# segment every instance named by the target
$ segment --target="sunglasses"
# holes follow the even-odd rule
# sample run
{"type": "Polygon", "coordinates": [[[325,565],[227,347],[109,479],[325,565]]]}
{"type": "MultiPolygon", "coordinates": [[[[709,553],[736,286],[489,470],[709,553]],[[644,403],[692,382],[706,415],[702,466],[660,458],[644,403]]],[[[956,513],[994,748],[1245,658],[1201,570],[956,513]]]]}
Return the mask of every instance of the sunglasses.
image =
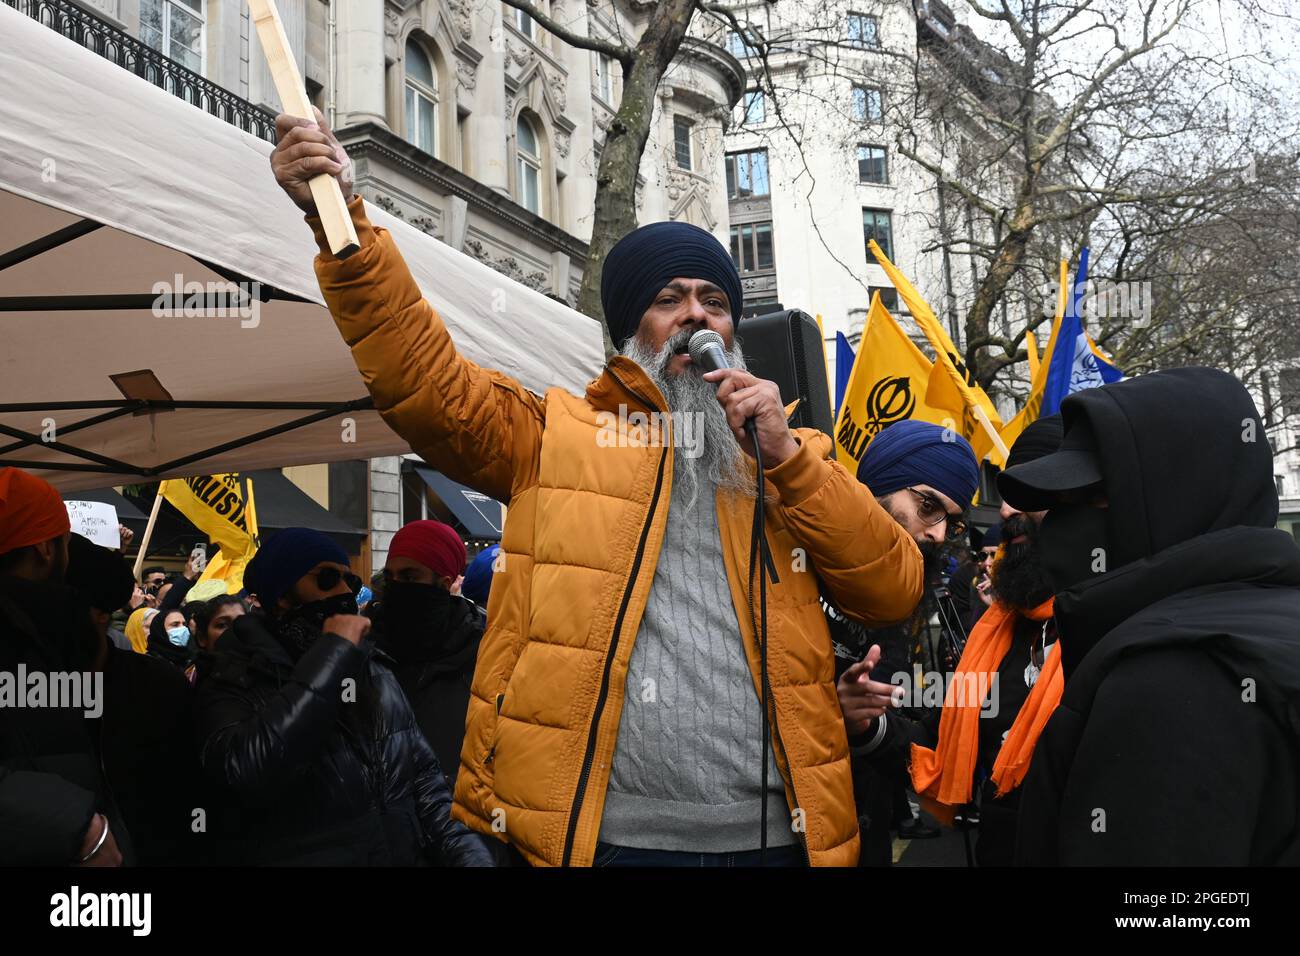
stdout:
{"type": "Polygon", "coordinates": [[[905,488],[918,498],[918,516],[923,523],[928,526],[938,525],[942,521],[947,521],[947,537],[952,540],[962,537],[967,533],[968,527],[967,523],[962,516],[950,514],[942,503],[934,496],[911,487],[905,488]]]}
{"type": "Polygon", "coordinates": [[[341,580],[346,582],[353,594],[358,593],[362,585],[360,577],[351,573],[343,572],[336,568],[324,568],[313,573],[318,588],[323,591],[329,591],[337,587],[341,580]]]}

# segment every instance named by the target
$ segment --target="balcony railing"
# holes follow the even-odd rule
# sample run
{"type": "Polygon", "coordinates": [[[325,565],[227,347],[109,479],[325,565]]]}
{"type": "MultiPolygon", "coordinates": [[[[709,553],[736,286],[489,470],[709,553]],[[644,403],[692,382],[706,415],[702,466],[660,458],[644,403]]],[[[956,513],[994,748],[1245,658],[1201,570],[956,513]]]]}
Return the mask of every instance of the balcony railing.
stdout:
{"type": "Polygon", "coordinates": [[[62,35],[168,92],[243,130],[274,143],[274,114],[245,100],[189,69],[88,11],[66,0],[0,0],[62,35]]]}

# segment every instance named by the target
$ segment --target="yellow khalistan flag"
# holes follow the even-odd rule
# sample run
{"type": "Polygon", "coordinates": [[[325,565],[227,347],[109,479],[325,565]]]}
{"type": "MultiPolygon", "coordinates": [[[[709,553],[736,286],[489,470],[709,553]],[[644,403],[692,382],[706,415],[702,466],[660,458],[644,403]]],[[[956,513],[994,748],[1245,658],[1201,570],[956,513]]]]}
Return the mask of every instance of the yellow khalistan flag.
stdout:
{"type": "Polygon", "coordinates": [[[199,580],[221,580],[226,583],[227,593],[236,593],[242,588],[244,569],[259,545],[252,484],[249,480],[246,500],[238,473],[203,475],[182,479],[169,479],[162,482],[158,493],[172,504],[212,541],[220,546],[220,553],[212,558],[199,580]]]}
{"type": "Polygon", "coordinates": [[[963,436],[969,440],[978,460],[987,458],[1000,467],[1005,466],[1005,456],[996,446],[992,434],[1001,431],[1002,422],[994,404],[961,361],[957,348],[919,292],[886,256],[873,239],[867,245],[896,288],[912,316],[937,354],[927,392],[930,400],[939,406],[962,409],[964,413],[958,416],[963,436]],[[980,412],[987,420],[991,428],[985,428],[979,421],[980,412]]]}
{"type": "MultiPolygon", "coordinates": [[[[1067,301],[1068,281],[1068,262],[1062,259],[1059,268],[1058,299],[1049,338],[1041,359],[1035,364],[1031,359],[1031,389],[1024,406],[1001,430],[1001,437],[1009,449],[1026,427],[1039,417],[1045,390],[1045,386],[1067,301]]],[[[1027,333],[1031,355],[1036,351],[1036,344],[1027,333]]]]}
{"type": "Polygon", "coordinates": [[[878,291],[872,300],[835,429],[837,460],[853,473],[868,444],[887,425],[903,419],[914,419],[956,429],[962,408],[929,405],[927,389],[934,365],[906,335],[883,305],[878,291]]]}

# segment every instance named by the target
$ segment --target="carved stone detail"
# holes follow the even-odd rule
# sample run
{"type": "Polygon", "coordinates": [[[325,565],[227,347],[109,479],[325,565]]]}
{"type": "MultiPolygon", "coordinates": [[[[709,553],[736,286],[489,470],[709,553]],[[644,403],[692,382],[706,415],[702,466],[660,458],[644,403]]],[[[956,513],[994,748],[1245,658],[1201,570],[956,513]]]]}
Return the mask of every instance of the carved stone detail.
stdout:
{"type": "Polygon", "coordinates": [[[456,62],[457,79],[460,86],[465,89],[471,91],[475,89],[477,76],[477,67],[462,59],[457,57],[456,62]]]}
{"type": "Polygon", "coordinates": [[[546,74],[546,79],[550,90],[551,98],[558,112],[564,112],[567,104],[567,79],[558,71],[547,69],[546,74]]]}
{"type": "Polygon", "coordinates": [[[549,278],[543,271],[535,271],[525,272],[516,257],[510,256],[493,257],[479,239],[467,239],[464,244],[464,251],[488,265],[496,271],[536,291],[548,292],[549,278]]]}
{"type": "Polygon", "coordinates": [[[462,39],[467,40],[471,39],[473,31],[472,10],[469,0],[450,0],[450,5],[456,27],[462,39]]]}
{"type": "Polygon", "coordinates": [[[414,227],[436,238],[440,238],[437,229],[437,225],[434,220],[427,216],[421,215],[410,220],[410,224],[414,227]]]}
{"type": "Polygon", "coordinates": [[[375,205],[387,212],[391,215],[400,220],[405,221],[405,217],[401,211],[398,205],[391,197],[381,194],[377,194],[374,201],[375,205]]]}

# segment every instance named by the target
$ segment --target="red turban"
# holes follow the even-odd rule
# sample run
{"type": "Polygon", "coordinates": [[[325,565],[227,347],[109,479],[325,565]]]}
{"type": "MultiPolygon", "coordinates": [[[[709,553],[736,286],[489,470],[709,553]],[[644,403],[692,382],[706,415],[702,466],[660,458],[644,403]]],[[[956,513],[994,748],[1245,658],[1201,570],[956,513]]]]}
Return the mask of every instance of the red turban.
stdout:
{"type": "Polygon", "coordinates": [[[431,569],[436,576],[454,580],[464,572],[467,559],[466,548],[458,533],[451,526],[435,520],[417,520],[404,525],[393,537],[388,552],[390,557],[405,557],[431,569]]]}
{"type": "Polygon", "coordinates": [[[0,468],[0,554],[59,537],[70,531],[70,523],[66,507],[59,493],[45,480],[15,467],[0,468]]]}

